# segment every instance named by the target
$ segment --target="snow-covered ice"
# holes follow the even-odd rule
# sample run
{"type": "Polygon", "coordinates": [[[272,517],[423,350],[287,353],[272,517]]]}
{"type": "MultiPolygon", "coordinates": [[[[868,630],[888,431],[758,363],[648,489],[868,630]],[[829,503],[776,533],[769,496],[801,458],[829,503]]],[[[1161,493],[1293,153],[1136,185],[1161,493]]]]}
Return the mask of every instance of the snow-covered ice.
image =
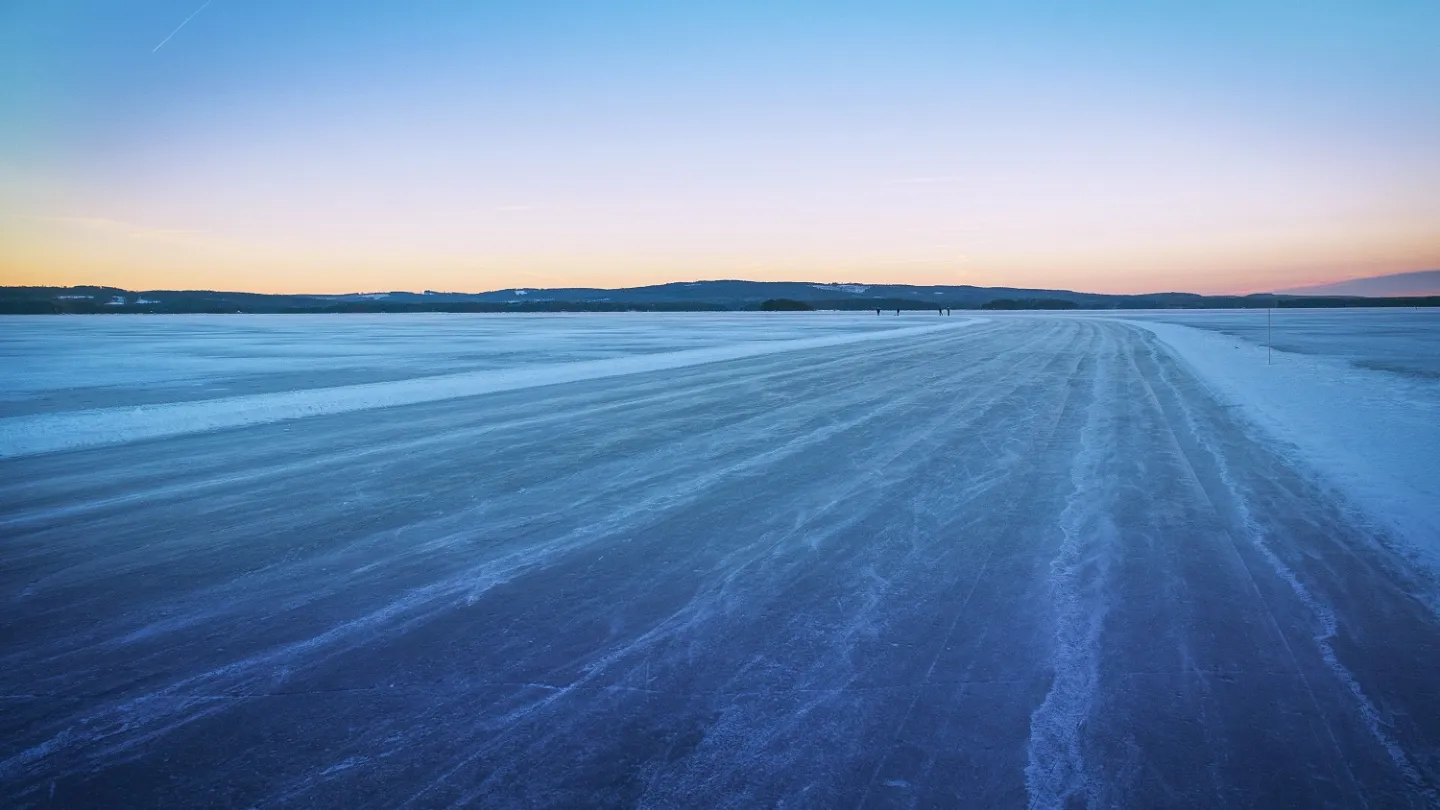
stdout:
{"type": "Polygon", "coordinates": [[[0,595],[7,605],[0,622],[0,801],[7,806],[780,806],[1435,806],[1440,778],[1440,632],[1436,503],[1440,317],[1397,311],[1289,313],[1270,366],[1253,313],[886,313],[98,317],[0,318],[0,595]]]}
{"type": "MultiPolygon", "coordinates": [[[[1427,371],[1440,362],[1440,313],[1429,312],[1407,324],[1406,312],[1368,311],[1369,319],[1351,330],[1329,329],[1314,335],[1339,350],[1340,355],[1285,351],[1269,352],[1259,343],[1171,323],[1141,322],[1198,373],[1220,400],[1240,408],[1246,418],[1332,482],[1386,534],[1402,539],[1435,570],[1440,571],[1440,373],[1427,371]],[[1396,351],[1402,339],[1410,351],[1396,351]],[[1370,332],[1381,338],[1367,341],[1370,332]]],[[[1291,323],[1282,324],[1282,345],[1311,347],[1290,333],[1291,323]]],[[[1362,313],[1340,312],[1331,318],[1351,327],[1362,313]]],[[[1252,329],[1250,337],[1263,337],[1252,329]]]]}
{"type": "Polygon", "coordinates": [[[751,340],[698,348],[635,354],[569,362],[519,364],[377,382],[138,405],[104,407],[57,413],[37,413],[0,420],[0,458],[109,444],[307,417],[413,404],[622,375],[669,370],[692,365],[742,359],[773,353],[909,337],[966,323],[947,319],[944,323],[884,329],[857,329],[830,334],[784,339],[771,330],[758,330],[751,340]]]}

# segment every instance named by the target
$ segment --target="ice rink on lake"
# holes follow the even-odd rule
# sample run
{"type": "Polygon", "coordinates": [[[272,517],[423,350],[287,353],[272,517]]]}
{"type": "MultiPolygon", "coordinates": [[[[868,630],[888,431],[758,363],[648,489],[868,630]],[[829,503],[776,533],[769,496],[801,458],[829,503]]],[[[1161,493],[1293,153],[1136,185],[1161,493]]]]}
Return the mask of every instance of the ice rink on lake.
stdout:
{"type": "Polygon", "coordinates": [[[0,639],[0,802],[6,806],[661,807],[1081,806],[1430,807],[1440,802],[1440,527],[1433,513],[1440,502],[1440,311],[1278,311],[1268,364],[1263,313],[750,313],[718,314],[42,317],[0,318],[0,639]]]}

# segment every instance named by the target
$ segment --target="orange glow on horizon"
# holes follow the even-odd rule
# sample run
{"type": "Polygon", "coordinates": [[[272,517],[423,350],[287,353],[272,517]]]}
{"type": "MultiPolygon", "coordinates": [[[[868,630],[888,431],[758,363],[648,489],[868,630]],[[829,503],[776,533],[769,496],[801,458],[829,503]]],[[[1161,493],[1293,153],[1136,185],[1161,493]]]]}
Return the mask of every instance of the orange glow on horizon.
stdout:
{"type": "Polygon", "coordinates": [[[623,287],[711,278],[1001,286],[1111,293],[1250,293],[1440,266],[1440,100],[1431,80],[1440,64],[1437,6],[1181,4],[1149,13],[1103,4],[1079,14],[1065,7],[962,3],[861,9],[685,4],[557,15],[526,4],[452,4],[421,11],[400,3],[366,10],[326,0],[302,15],[281,4],[218,4],[157,50],[176,22],[170,4],[20,4],[0,13],[0,95],[14,113],[0,129],[0,284],[317,293],[427,289],[466,292],[522,287],[623,287]]]}

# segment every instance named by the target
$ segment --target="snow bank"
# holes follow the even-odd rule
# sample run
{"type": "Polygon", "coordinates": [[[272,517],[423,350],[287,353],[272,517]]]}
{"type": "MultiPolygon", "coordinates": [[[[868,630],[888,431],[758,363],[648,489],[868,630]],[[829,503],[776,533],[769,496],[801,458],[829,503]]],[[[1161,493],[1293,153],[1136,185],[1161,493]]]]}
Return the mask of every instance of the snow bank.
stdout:
{"type": "Polygon", "coordinates": [[[976,319],[958,320],[944,324],[785,340],[755,341],[672,352],[459,373],[403,380],[172,403],[37,414],[0,419],[0,459],[219,429],[270,423],[283,420],[413,404],[534,387],[670,369],[792,351],[915,336],[975,323],[976,319]]]}
{"type": "Polygon", "coordinates": [[[1155,334],[1192,368],[1221,400],[1239,406],[1242,412],[1333,483],[1377,525],[1408,541],[1432,570],[1440,570],[1440,423],[1440,381],[1366,369],[1340,359],[1275,351],[1268,366],[1266,347],[1235,337],[1179,325],[1126,320],[1155,334]]]}

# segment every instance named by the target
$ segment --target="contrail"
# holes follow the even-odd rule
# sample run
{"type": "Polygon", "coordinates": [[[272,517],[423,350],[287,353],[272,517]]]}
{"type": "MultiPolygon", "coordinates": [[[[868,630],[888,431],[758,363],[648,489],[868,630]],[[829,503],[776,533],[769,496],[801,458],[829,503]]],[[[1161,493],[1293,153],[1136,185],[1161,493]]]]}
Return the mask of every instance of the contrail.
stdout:
{"type": "Polygon", "coordinates": [[[175,29],[157,45],[152,49],[152,53],[156,52],[180,31],[189,22],[209,5],[212,0],[207,0],[202,5],[193,12],[175,29]]]}

